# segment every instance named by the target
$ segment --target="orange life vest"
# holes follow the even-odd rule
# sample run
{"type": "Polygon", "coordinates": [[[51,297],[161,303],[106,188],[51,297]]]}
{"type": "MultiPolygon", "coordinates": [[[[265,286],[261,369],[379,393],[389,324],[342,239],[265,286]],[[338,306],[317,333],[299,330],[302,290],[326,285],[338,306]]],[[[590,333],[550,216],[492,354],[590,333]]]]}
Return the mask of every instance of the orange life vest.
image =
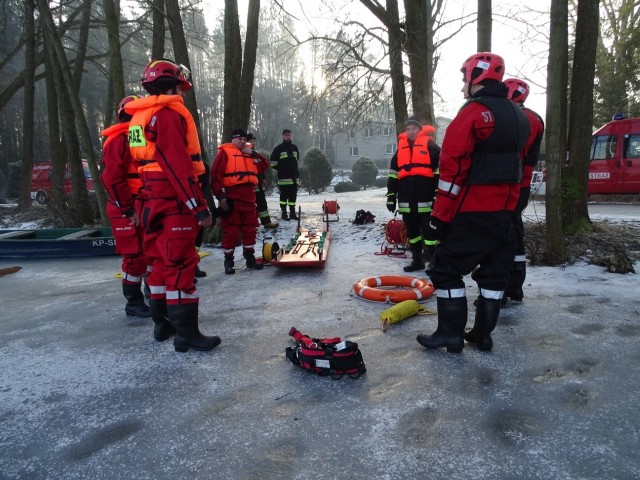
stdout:
{"type": "Polygon", "coordinates": [[[245,154],[232,143],[227,143],[219,146],[218,149],[224,151],[227,157],[227,161],[226,170],[222,180],[223,187],[230,187],[242,184],[247,184],[258,185],[258,169],[252,157],[245,154]]]}
{"type": "Polygon", "coordinates": [[[434,172],[430,158],[428,147],[429,140],[432,140],[431,133],[435,132],[435,128],[431,126],[427,125],[419,132],[413,144],[413,150],[412,150],[406,133],[401,133],[398,137],[397,161],[398,165],[398,179],[400,180],[409,176],[419,176],[434,177],[434,172]]]}
{"type": "Polygon", "coordinates": [[[180,114],[185,121],[187,126],[186,137],[186,148],[193,162],[193,173],[196,177],[205,173],[205,167],[201,157],[200,145],[196,126],[192,116],[188,109],[184,105],[184,101],[180,95],[151,95],[125,104],[125,111],[133,116],[129,125],[129,144],[133,158],[142,162],[142,171],[162,171],[155,158],[155,143],[144,136],[144,132],[155,113],[163,108],[170,108],[180,114]]]}
{"type": "MultiPolygon", "coordinates": [[[[132,158],[127,168],[127,183],[132,195],[137,195],[142,187],[142,182],[139,175],[138,170],[140,166],[140,162],[132,158]]],[[[111,126],[102,131],[101,135],[107,137],[103,145],[103,149],[112,141],[120,135],[126,135],[129,128],[129,122],[122,123],[118,123],[111,126]]]]}

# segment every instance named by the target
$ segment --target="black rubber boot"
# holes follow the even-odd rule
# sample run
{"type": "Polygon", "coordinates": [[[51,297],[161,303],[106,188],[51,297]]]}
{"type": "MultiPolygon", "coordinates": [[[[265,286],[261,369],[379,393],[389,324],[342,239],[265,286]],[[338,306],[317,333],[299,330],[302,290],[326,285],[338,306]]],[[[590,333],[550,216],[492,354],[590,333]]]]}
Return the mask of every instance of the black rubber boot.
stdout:
{"type": "Polygon", "coordinates": [[[285,221],[289,221],[290,219],[286,211],[286,209],[283,209],[282,212],[281,219],[285,221]]]}
{"type": "Polygon", "coordinates": [[[447,352],[454,353],[460,353],[464,346],[463,334],[467,319],[467,304],[466,297],[460,298],[437,298],[438,320],[438,326],[435,332],[431,335],[418,335],[417,340],[421,345],[428,349],[447,348],[447,352]]]}
{"type": "Polygon", "coordinates": [[[169,323],[168,318],[166,299],[158,300],[151,299],[150,302],[151,315],[154,323],[154,329],[153,336],[156,341],[161,342],[170,338],[170,336],[175,335],[176,331],[174,327],[169,323]]]}
{"type": "Polygon", "coordinates": [[[513,267],[510,273],[509,279],[504,295],[503,299],[508,297],[510,301],[518,302],[522,302],[523,298],[523,288],[522,288],[526,278],[526,262],[514,262],[513,267]]]}
{"type": "Polygon", "coordinates": [[[491,335],[496,326],[500,310],[501,300],[488,299],[479,296],[476,301],[476,307],[475,322],[473,328],[464,333],[464,339],[470,343],[475,343],[478,349],[484,351],[491,351],[493,346],[491,335]]]}
{"type": "Polygon", "coordinates": [[[167,306],[170,322],[176,330],[176,334],[174,340],[174,347],[177,352],[187,352],[190,348],[199,351],[210,351],[221,343],[221,339],[217,336],[205,336],[199,331],[198,322],[198,302],[186,304],[170,305],[167,306]]]}
{"type": "Polygon", "coordinates": [[[195,277],[198,278],[202,278],[207,276],[207,273],[199,268],[199,265],[196,266],[195,277]]]}
{"type": "Polygon", "coordinates": [[[225,255],[224,264],[225,274],[234,274],[235,272],[234,264],[234,260],[233,256],[231,256],[225,255]]]}
{"type": "Polygon", "coordinates": [[[412,258],[412,262],[408,265],[402,269],[406,272],[410,272],[424,270],[425,266],[423,255],[422,246],[418,244],[411,245],[412,258]]]}
{"type": "Polygon", "coordinates": [[[122,288],[124,296],[127,300],[127,303],[125,307],[125,314],[130,317],[147,318],[151,317],[151,311],[144,301],[144,296],[141,288],[141,284],[137,284],[125,283],[123,280],[122,284],[122,288]]]}
{"type": "Polygon", "coordinates": [[[290,219],[296,221],[294,220],[299,220],[299,218],[296,212],[295,206],[290,206],[289,209],[290,209],[289,216],[290,219]]]}
{"type": "Polygon", "coordinates": [[[270,218],[271,217],[264,217],[261,221],[262,226],[266,229],[274,229],[278,227],[280,223],[276,222],[272,222],[270,218]]]}
{"type": "Polygon", "coordinates": [[[244,250],[243,255],[246,261],[246,267],[250,269],[254,269],[258,270],[263,268],[264,265],[257,262],[255,255],[253,251],[245,251],[244,250]]]}

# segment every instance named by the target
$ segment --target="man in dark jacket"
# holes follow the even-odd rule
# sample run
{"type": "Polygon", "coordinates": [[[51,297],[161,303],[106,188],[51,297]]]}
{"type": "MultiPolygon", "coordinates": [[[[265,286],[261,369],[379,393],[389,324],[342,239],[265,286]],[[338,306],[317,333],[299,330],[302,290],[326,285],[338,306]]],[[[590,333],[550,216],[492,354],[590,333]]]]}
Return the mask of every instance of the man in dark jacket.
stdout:
{"type": "Polygon", "coordinates": [[[428,229],[433,200],[437,188],[440,148],[433,140],[431,136],[436,130],[431,126],[423,126],[417,117],[412,116],[404,123],[405,131],[398,136],[398,149],[392,158],[388,178],[387,209],[393,213],[397,210],[402,215],[407,231],[412,257],[412,263],[404,268],[405,273],[425,269],[423,252],[425,248],[430,258],[436,242],[428,239],[423,235],[428,229]]]}
{"type": "Polygon", "coordinates": [[[270,158],[270,163],[272,168],[277,171],[278,177],[277,183],[280,193],[280,205],[282,212],[282,220],[299,220],[296,211],[297,187],[297,179],[299,176],[298,164],[299,154],[298,147],[292,143],[292,135],[291,130],[287,129],[282,131],[283,142],[274,148],[270,158]],[[287,213],[287,206],[289,209],[289,216],[287,213]]]}
{"type": "Polygon", "coordinates": [[[463,63],[463,94],[468,100],[448,127],[443,143],[440,159],[440,175],[437,194],[430,222],[429,239],[439,240],[433,259],[426,271],[437,290],[438,328],[432,335],[418,335],[417,339],[420,344],[430,349],[446,347],[448,352],[460,353],[465,339],[476,344],[479,349],[489,351],[493,345],[491,334],[497,323],[502,298],[516,249],[516,235],[513,226],[513,216],[518,202],[521,174],[521,154],[529,133],[529,123],[522,111],[507,98],[508,89],[502,80],[504,73],[504,61],[500,56],[487,52],[473,54],[463,63]],[[464,330],[467,320],[467,301],[463,276],[472,272],[480,290],[473,329],[465,334],[464,330]]]}

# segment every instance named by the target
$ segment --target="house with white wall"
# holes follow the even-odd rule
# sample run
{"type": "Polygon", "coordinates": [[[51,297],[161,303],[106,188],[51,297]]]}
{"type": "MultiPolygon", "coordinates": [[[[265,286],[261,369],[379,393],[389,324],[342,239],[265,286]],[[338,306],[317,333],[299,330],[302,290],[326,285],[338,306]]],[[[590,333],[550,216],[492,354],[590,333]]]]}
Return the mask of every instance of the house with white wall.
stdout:
{"type": "MultiPolygon", "coordinates": [[[[395,124],[393,120],[385,121],[369,121],[363,122],[346,131],[337,132],[333,134],[333,157],[335,161],[335,167],[350,169],[358,158],[365,157],[371,159],[381,168],[387,168],[391,159],[397,148],[397,138],[395,134],[395,124]]],[[[435,142],[441,145],[447,127],[452,119],[437,116],[435,142]]]]}

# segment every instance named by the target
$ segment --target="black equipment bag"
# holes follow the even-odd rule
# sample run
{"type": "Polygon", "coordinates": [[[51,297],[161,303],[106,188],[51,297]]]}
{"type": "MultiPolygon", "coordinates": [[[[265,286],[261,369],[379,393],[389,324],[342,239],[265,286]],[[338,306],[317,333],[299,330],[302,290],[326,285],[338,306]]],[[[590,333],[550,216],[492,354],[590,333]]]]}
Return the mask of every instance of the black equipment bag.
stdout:
{"type": "Polygon", "coordinates": [[[353,223],[357,225],[363,225],[367,223],[374,223],[375,221],[375,215],[374,215],[369,211],[362,210],[358,210],[356,213],[353,223]]]}
{"type": "Polygon", "coordinates": [[[287,347],[285,353],[287,358],[294,364],[305,370],[323,376],[329,375],[333,379],[340,379],[345,374],[352,378],[357,378],[367,371],[357,343],[345,340],[341,341],[340,337],[330,338],[311,338],[301,333],[293,326],[288,334],[295,339],[296,343],[295,347],[287,347]]]}

